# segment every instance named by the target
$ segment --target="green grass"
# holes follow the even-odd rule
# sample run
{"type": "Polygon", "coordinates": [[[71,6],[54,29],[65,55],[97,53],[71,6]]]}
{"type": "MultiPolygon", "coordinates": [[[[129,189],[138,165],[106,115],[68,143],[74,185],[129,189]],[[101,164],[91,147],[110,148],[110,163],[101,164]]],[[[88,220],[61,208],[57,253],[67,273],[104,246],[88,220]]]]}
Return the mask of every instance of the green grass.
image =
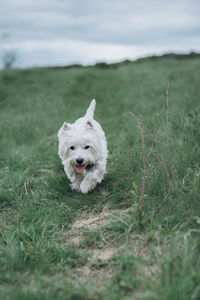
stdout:
{"type": "MultiPolygon", "coordinates": [[[[200,57],[170,55],[159,58],[153,58],[113,65],[99,64],[93,67],[56,68],[50,69],[4,70],[0,72],[0,299],[53,299],[122,299],[197,300],[200,296],[200,143],[200,84],[200,57]],[[92,192],[86,196],[70,190],[69,183],[57,154],[57,132],[64,121],[73,122],[83,115],[93,97],[97,102],[95,117],[101,124],[106,134],[109,149],[108,172],[103,182],[92,192]],[[145,127],[150,132],[155,132],[160,126],[160,120],[165,117],[165,92],[170,78],[169,109],[169,133],[171,149],[171,162],[175,163],[172,180],[172,190],[166,202],[157,214],[154,214],[167,193],[168,183],[165,172],[155,154],[150,157],[147,172],[142,225],[138,219],[138,211],[137,200],[133,192],[133,183],[140,192],[143,173],[143,160],[140,131],[137,125],[137,120],[128,113],[132,112],[141,118],[145,127]]],[[[160,130],[157,146],[164,159],[167,160],[165,121],[160,130]]],[[[152,145],[146,140],[146,149],[152,145]]]]}

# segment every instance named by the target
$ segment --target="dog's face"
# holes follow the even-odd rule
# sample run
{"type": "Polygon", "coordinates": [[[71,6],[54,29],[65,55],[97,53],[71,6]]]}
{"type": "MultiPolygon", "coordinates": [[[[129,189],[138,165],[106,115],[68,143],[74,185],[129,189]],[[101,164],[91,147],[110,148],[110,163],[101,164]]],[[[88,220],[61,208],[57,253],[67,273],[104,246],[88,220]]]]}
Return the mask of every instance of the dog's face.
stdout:
{"type": "Polygon", "coordinates": [[[78,127],[73,124],[64,123],[58,135],[59,139],[59,150],[60,156],[63,162],[72,168],[73,168],[76,173],[84,173],[84,171],[88,169],[95,164],[98,158],[98,151],[99,153],[98,144],[98,139],[95,133],[95,130],[90,122],[85,124],[83,128],[78,127]]]}
{"type": "Polygon", "coordinates": [[[96,150],[93,144],[89,141],[84,140],[80,136],[79,140],[69,140],[69,142],[67,150],[65,153],[66,160],[67,160],[69,165],[73,167],[76,173],[82,173],[87,169],[89,165],[91,165],[95,164],[96,158],[96,150]]]}

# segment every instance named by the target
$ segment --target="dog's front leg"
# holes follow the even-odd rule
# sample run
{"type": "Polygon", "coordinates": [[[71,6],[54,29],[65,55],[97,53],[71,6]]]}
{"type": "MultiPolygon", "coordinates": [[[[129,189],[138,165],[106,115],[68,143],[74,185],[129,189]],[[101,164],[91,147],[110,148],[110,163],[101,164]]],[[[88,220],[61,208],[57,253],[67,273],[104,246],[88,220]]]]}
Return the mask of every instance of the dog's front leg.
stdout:
{"type": "Polygon", "coordinates": [[[87,193],[95,188],[98,182],[100,182],[98,175],[98,173],[96,169],[95,171],[89,172],[86,175],[82,182],[80,186],[80,189],[83,194],[87,194],[87,193]]]}
{"type": "Polygon", "coordinates": [[[68,178],[71,182],[70,186],[72,190],[74,190],[80,192],[81,190],[80,191],[80,186],[82,179],[82,178],[75,173],[73,168],[68,166],[64,166],[64,169],[66,174],[68,178]]]}
{"type": "Polygon", "coordinates": [[[80,192],[80,185],[76,182],[74,182],[70,184],[71,189],[75,191],[80,192]]]}

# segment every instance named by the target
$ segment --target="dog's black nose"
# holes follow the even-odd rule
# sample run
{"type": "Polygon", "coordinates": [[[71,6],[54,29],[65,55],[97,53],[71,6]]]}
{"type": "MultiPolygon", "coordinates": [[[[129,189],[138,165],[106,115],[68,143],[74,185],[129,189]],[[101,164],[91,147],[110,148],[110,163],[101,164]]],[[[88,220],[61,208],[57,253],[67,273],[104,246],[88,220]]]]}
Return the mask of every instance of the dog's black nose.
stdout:
{"type": "Polygon", "coordinates": [[[83,163],[83,159],[82,158],[78,158],[77,160],[76,158],[76,162],[81,165],[83,163]]]}

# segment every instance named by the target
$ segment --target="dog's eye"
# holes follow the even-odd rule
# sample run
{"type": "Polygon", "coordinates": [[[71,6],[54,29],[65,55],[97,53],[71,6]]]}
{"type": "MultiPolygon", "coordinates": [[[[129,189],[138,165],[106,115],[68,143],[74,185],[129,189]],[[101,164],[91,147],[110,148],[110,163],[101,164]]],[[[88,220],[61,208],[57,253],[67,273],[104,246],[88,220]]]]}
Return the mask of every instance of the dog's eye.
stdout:
{"type": "Polygon", "coordinates": [[[73,146],[71,146],[70,149],[73,150],[76,148],[73,146]]]}
{"type": "Polygon", "coordinates": [[[90,146],[88,145],[83,148],[85,149],[89,149],[90,146]]]}

